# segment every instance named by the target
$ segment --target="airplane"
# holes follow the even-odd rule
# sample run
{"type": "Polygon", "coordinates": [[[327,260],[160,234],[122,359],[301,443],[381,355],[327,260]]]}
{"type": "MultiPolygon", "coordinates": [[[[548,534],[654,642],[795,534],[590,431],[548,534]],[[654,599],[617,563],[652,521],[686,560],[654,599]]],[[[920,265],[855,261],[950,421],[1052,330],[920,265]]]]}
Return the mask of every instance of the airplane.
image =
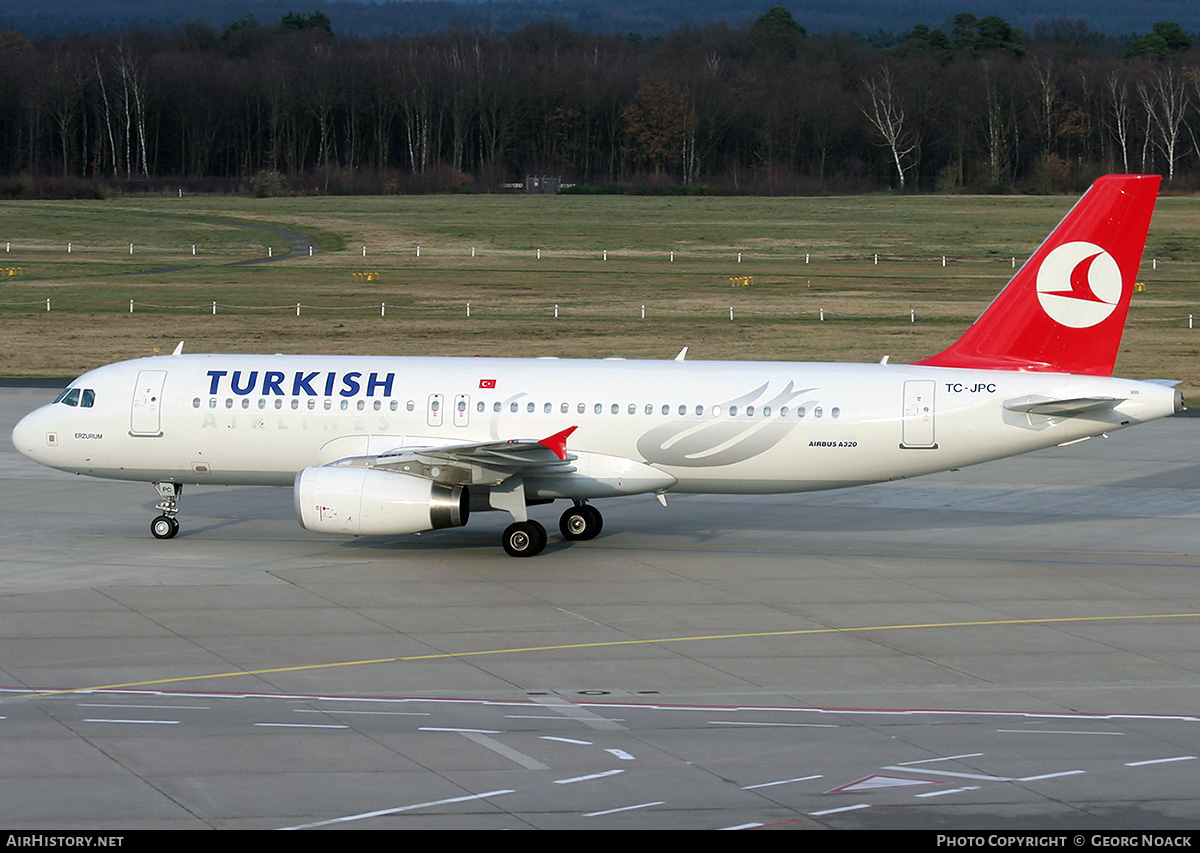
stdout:
{"type": "Polygon", "coordinates": [[[570,501],[558,524],[566,541],[590,540],[602,531],[603,517],[592,501],[626,495],[692,493],[776,494],[846,487],[929,474],[1086,439],[1183,411],[1183,396],[1166,380],[1132,381],[1111,376],[1161,178],[1155,175],[1110,175],[1098,179],[963,336],[940,354],[909,364],[687,361],[685,348],[674,360],[182,354],[182,342],[173,354],[116,363],[84,373],[53,401],[22,418],[11,435],[18,451],[37,462],[66,472],[153,483],[160,499],[150,532],[159,540],[176,537],[183,484],[291,485],[296,514],[303,528],[327,534],[390,536],[464,526],[473,512],[495,510],[512,516],[501,543],[512,557],[536,556],[547,545],[547,532],[528,509],[556,500],[570,501]]]}

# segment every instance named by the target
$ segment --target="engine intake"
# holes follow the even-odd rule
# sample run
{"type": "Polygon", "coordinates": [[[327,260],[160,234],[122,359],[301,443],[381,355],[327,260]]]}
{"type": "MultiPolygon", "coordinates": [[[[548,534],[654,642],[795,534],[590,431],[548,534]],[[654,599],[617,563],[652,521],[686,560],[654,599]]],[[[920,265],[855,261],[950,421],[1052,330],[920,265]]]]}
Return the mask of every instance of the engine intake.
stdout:
{"type": "Polygon", "coordinates": [[[461,485],[448,486],[425,479],[377,469],[324,466],[303,469],[297,474],[294,485],[294,503],[301,527],[315,532],[358,535],[383,535],[406,534],[465,525],[469,516],[469,489],[461,485]]]}

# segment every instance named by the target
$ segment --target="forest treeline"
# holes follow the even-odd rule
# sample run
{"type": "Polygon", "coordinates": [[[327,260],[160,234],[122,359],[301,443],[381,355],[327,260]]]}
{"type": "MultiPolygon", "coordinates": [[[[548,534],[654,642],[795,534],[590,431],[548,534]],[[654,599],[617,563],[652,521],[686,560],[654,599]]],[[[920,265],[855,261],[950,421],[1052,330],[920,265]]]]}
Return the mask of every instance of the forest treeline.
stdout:
{"type": "Polygon", "coordinates": [[[492,192],[532,175],[557,175],[580,191],[803,193],[871,191],[1074,191],[1105,171],[1161,172],[1170,191],[1200,188],[1200,46],[1176,24],[1161,23],[1136,38],[1121,40],[1092,33],[1078,20],[1055,20],[1024,34],[998,17],[961,14],[939,28],[919,24],[884,47],[847,33],[811,35],[780,6],[745,27],[680,28],[661,38],[590,34],[547,22],[504,35],[454,29],[423,37],[356,38],[336,35],[324,14],[288,14],[279,23],[261,24],[249,15],[221,30],[196,22],[162,33],[141,30],[29,39],[12,30],[0,38],[0,196],[102,195],[110,191],[174,189],[284,193],[492,192]]]}

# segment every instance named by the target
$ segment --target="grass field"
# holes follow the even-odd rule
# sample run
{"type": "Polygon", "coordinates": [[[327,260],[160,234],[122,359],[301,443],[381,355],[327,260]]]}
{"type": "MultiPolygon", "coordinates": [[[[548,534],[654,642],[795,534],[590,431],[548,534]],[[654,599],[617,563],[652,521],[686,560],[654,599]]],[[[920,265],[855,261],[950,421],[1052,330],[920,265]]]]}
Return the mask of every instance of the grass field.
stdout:
{"type": "MultiPolygon", "coordinates": [[[[1073,204],[1074,198],[965,196],[809,198],[689,198],[454,195],[282,199],[134,197],[92,202],[0,203],[0,376],[70,376],[109,361],[169,351],[183,339],[189,352],[218,351],[671,357],[686,344],[691,358],[848,361],[911,360],[939,351],[966,328],[1030,253],[1073,204]],[[230,264],[288,252],[285,239],[234,222],[285,226],[313,238],[314,255],[245,267],[230,264]],[[732,276],[753,276],[753,286],[731,287],[732,276]]],[[[1192,398],[1200,394],[1200,328],[1188,329],[1188,314],[1200,312],[1200,198],[1165,197],[1157,206],[1131,317],[1116,370],[1120,376],[1180,378],[1192,398]]]]}

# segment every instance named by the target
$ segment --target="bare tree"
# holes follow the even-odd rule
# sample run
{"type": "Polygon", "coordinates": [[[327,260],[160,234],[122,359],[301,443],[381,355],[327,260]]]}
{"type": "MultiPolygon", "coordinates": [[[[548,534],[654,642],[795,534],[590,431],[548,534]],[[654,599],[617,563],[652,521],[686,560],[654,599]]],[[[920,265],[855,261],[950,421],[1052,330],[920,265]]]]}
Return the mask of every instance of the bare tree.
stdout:
{"type": "Polygon", "coordinates": [[[889,151],[897,172],[900,192],[905,189],[905,172],[910,167],[904,163],[919,145],[919,135],[905,126],[905,113],[894,87],[894,76],[890,67],[883,66],[874,78],[862,78],[871,102],[869,107],[863,107],[862,112],[879,133],[889,151]]]}
{"type": "Polygon", "coordinates": [[[1120,151],[1122,168],[1125,173],[1129,173],[1129,146],[1132,127],[1133,111],[1127,79],[1115,68],[1106,77],[1105,86],[1108,97],[1108,127],[1120,151]]]}
{"type": "Polygon", "coordinates": [[[1184,122],[1190,103],[1190,98],[1182,76],[1169,64],[1155,71],[1149,84],[1138,83],[1139,97],[1145,107],[1150,124],[1147,132],[1154,145],[1167,161],[1168,181],[1173,180],[1176,164],[1180,156],[1180,145],[1184,122]]]}

